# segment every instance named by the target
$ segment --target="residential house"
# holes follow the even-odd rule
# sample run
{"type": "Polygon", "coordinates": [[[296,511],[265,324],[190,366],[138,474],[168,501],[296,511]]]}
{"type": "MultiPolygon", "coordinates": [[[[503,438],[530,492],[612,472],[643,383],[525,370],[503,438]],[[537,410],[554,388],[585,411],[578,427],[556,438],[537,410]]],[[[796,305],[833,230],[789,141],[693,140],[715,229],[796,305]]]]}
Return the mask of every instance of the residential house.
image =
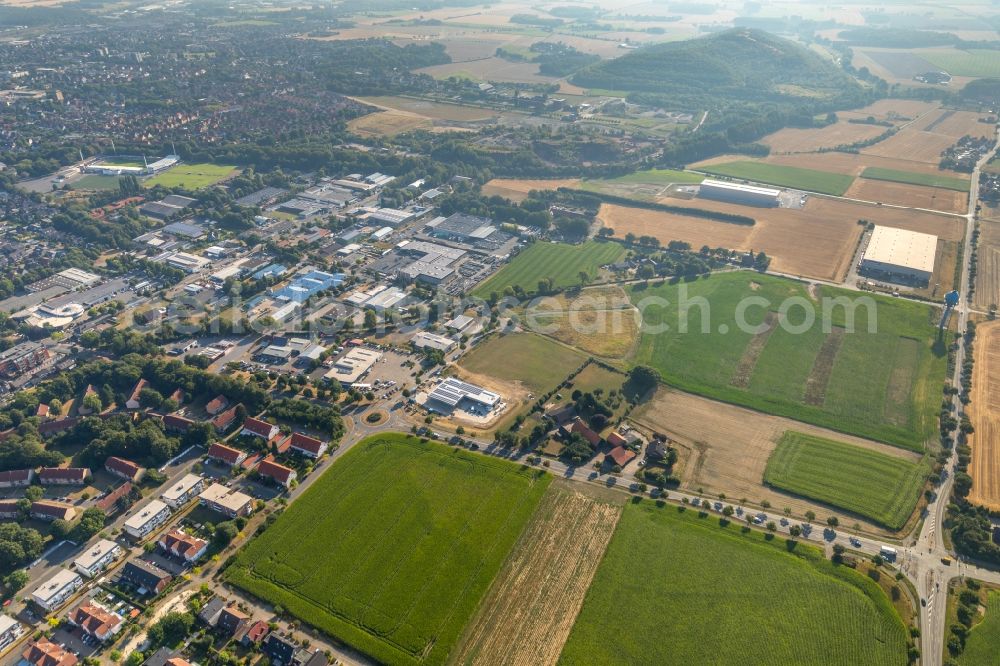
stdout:
{"type": "Polygon", "coordinates": [[[114,475],[132,482],[138,482],[145,472],[144,468],[132,461],[111,455],[105,462],[105,467],[108,472],[114,475]]]}
{"type": "Polygon", "coordinates": [[[20,514],[20,509],[18,505],[18,500],[12,499],[0,500],[0,519],[9,520],[17,519],[20,514]]]}
{"type": "Polygon", "coordinates": [[[207,403],[205,407],[206,412],[211,416],[215,416],[219,414],[229,406],[229,401],[227,397],[223,395],[218,395],[207,403]]]}
{"type": "Polygon", "coordinates": [[[275,438],[280,431],[278,427],[265,421],[252,417],[247,417],[243,424],[241,435],[249,435],[259,437],[269,441],[275,438]]]}
{"type": "Polygon", "coordinates": [[[669,451],[667,444],[663,440],[657,439],[653,439],[647,446],[645,450],[646,458],[652,461],[657,461],[666,459],[668,457],[669,451]]]}
{"type": "Polygon", "coordinates": [[[81,603],[66,616],[71,624],[80,628],[83,633],[101,642],[106,642],[117,634],[124,625],[122,618],[91,599],[87,599],[81,603]]]}
{"type": "Polygon", "coordinates": [[[87,551],[75,559],[73,563],[76,570],[88,578],[93,578],[106,569],[112,564],[121,552],[121,547],[115,542],[108,539],[102,539],[92,546],[88,547],[87,551]]]}
{"type": "Polygon", "coordinates": [[[60,569],[34,590],[31,595],[31,600],[43,609],[50,612],[56,609],[71,597],[73,593],[83,585],[83,579],[79,574],[67,569],[60,569]]]}
{"type": "Polygon", "coordinates": [[[204,478],[198,475],[192,474],[187,474],[163,492],[160,496],[163,501],[169,506],[175,510],[189,502],[200,493],[204,485],[204,478]]]}
{"type": "Polygon", "coordinates": [[[138,558],[132,558],[122,568],[120,574],[120,580],[136,589],[139,594],[159,595],[172,580],[172,576],[166,571],[152,563],[138,558]]]}
{"type": "Polygon", "coordinates": [[[282,636],[275,632],[271,632],[261,646],[261,650],[270,660],[275,666],[290,666],[298,648],[296,644],[290,638],[282,636]]]}
{"type": "Polygon", "coordinates": [[[75,666],[78,662],[77,656],[62,646],[52,642],[43,637],[32,643],[22,652],[22,659],[18,666],[75,666]]]}
{"type": "Polygon", "coordinates": [[[161,536],[157,543],[162,550],[191,564],[197,561],[206,553],[208,546],[207,541],[188,534],[180,529],[172,529],[161,536]]]}
{"type": "Polygon", "coordinates": [[[0,489],[20,487],[26,487],[30,485],[35,477],[35,472],[32,468],[0,472],[0,489]]]}
{"type": "Polygon", "coordinates": [[[250,616],[237,608],[236,606],[231,605],[226,607],[221,611],[216,624],[216,628],[229,636],[234,636],[248,625],[250,620],[250,616]]]}
{"type": "Polygon", "coordinates": [[[295,470],[266,459],[259,463],[257,467],[257,472],[262,476],[270,479],[287,488],[291,486],[297,475],[295,470]]]}
{"type": "Polygon", "coordinates": [[[266,637],[270,630],[268,623],[262,620],[259,620],[250,626],[240,640],[243,645],[248,646],[252,644],[258,644],[266,637]]]}
{"type": "Polygon", "coordinates": [[[613,447],[623,447],[627,446],[628,442],[624,437],[617,432],[613,432],[608,435],[606,439],[608,446],[613,447]]]}
{"type": "Polygon", "coordinates": [[[130,410],[138,410],[141,406],[140,395],[142,391],[150,386],[148,381],[141,378],[136,384],[126,402],[126,408],[130,410]]]}
{"type": "Polygon", "coordinates": [[[175,650],[166,647],[162,647],[157,650],[144,661],[141,666],[166,666],[168,662],[174,659],[179,659],[175,650]]]}
{"type": "Polygon", "coordinates": [[[620,446],[614,448],[607,454],[605,459],[620,468],[624,468],[629,462],[635,458],[637,454],[630,449],[620,446]]]}
{"type": "Polygon", "coordinates": [[[38,478],[41,485],[84,485],[92,474],[88,468],[54,467],[42,467],[38,473],[38,478]]]}
{"type": "Polygon", "coordinates": [[[214,628],[218,621],[220,615],[226,604],[225,600],[218,596],[214,596],[207,602],[203,606],[198,615],[199,620],[210,627],[214,628]]]}
{"type": "Polygon", "coordinates": [[[239,405],[234,405],[214,417],[211,422],[215,430],[220,434],[226,432],[232,427],[236,420],[239,405]]]}
{"type": "Polygon", "coordinates": [[[44,403],[40,403],[36,410],[36,416],[42,420],[48,420],[50,417],[50,409],[49,405],[44,403]]]}
{"type": "Polygon", "coordinates": [[[217,483],[211,483],[199,496],[201,504],[206,507],[223,514],[230,518],[249,515],[253,508],[253,498],[246,494],[217,483]]]}
{"type": "Polygon", "coordinates": [[[590,428],[578,416],[572,423],[569,432],[578,434],[595,448],[601,446],[601,436],[590,428]]]}
{"type": "Polygon", "coordinates": [[[39,500],[32,503],[30,509],[30,516],[35,519],[47,521],[60,520],[70,521],[74,519],[79,511],[71,504],[49,500],[39,500]]]}
{"type": "Polygon", "coordinates": [[[291,437],[290,448],[308,457],[315,458],[321,457],[326,451],[328,447],[328,443],[295,431],[291,437]]]}
{"type": "Polygon", "coordinates": [[[168,397],[168,399],[173,401],[177,406],[182,405],[185,401],[186,395],[183,389],[177,387],[168,397]]]}
{"type": "Polygon", "coordinates": [[[171,514],[170,506],[161,501],[155,499],[136,511],[124,524],[124,531],[134,538],[139,539],[146,536],[168,520],[171,514]]]}
{"type": "Polygon", "coordinates": [[[246,459],[248,454],[241,450],[219,443],[214,443],[210,446],[207,456],[212,459],[218,460],[231,466],[235,466],[240,464],[246,459]]]}
{"type": "Polygon", "coordinates": [[[167,431],[180,432],[186,432],[190,427],[194,425],[195,421],[185,417],[175,414],[167,414],[162,417],[162,419],[164,426],[167,431]]]}
{"type": "Polygon", "coordinates": [[[23,625],[15,619],[6,615],[0,615],[0,650],[4,649],[16,640],[23,633],[23,625]]]}
{"type": "Polygon", "coordinates": [[[132,482],[124,482],[124,483],[97,500],[95,506],[108,514],[116,513],[125,505],[126,499],[132,491],[132,482]]]}

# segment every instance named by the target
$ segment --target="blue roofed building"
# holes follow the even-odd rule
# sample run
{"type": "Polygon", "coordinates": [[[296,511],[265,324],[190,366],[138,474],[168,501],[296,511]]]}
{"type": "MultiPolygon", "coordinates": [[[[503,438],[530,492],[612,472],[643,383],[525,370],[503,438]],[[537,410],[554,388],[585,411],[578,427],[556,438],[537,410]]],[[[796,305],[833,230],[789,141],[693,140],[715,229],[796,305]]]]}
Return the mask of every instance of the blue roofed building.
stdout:
{"type": "Polygon", "coordinates": [[[298,303],[303,302],[318,292],[339,286],[343,283],[345,276],[341,273],[334,274],[317,270],[312,270],[302,275],[296,276],[285,286],[272,293],[275,299],[298,303]]]}

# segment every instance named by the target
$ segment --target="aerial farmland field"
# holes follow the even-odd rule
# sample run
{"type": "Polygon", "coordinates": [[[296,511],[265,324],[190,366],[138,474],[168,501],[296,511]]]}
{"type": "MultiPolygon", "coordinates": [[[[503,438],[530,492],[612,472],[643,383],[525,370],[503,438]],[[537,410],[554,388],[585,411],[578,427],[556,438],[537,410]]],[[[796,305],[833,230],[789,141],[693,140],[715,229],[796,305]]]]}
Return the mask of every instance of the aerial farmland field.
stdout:
{"type": "Polygon", "coordinates": [[[362,440],[319,478],[271,527],[251,542],[225,574],[228,581],[273,604],[278,604],[301,620],[386,664],[443,664],[552,480],[546,473],[400,434],[381,434],[362,440]]]}
{"type": "Polygon", "coordinates": [[[796,432],[789,431],[784,434],[768,461],[763,480],[771,486],[865,516],[892,529],[901,529],[913,511],[929,470],[926,465],[844,443],[796,432]]]}
{"type": "Polygon", "coordinates": [[[643,326],[666,324],[670,330],[642,335],[634,362],[659,368],[665,382],[680,389],[844,432],[920,451],[935,434],[938,403],[946,365],[946,344],[937,338],[932,309],[926,305],[824,287],[817,288],[814,296],[847,299],[854,316],[852,333],[846,307],[830,307],[829,326],[824,327],[822,306],[800,282],[746,272],[717,274],[691,283],[666,284],[646,289],[637,284],[630,289],[632,301],[643,311],[643,300],[654,296],[655,307],[645,308],[643,326]],[[777,310],[788,298],[799,304],[788,311],[789,326],[781,326],[777,310]],[[746,326],[737,326],[737,307],[752,296],[757,304],[744,311],[746,326]],[[813,303],[814,322],[802,327],[807,303],[813,303]],[[682,318],[681,298],[692,304],[682,318]],[[686,318],[689,332],[680,331],[686,318]]]}
{"type": "Polygon", "coordinates": [[[802,168],[789,167],[750,161],[737,161],[703,166],[698,169],[712,174],[772,185],[822,193],[838,196],[843,195],[853,182],[853,178],[847,175],[802,168]]]}
{"type": "Polygon", "coordinates": [[[462,358],[461,367],[470,372],[495,378],[502,381],[522,383],[533,392],[543,393],[554,388],[585,361],[585,355],[542,336],[530,333],[519,333],[495,337],[481,344],[462,358]]]}
{"type": "Polygon", "coordinates": [[[906,663],[906,634],[903,622],[885,594],[873,581],[849,568],[832,564],[815,548],[798,542],[789,553],[784,540],[769,541],[758,531],[741,532],[735,523],[722,528],[715,517],[698,518],[694,511],[646,503],[627,505],[561,656],[561,664],[745,664],[764,665],[844,663],[872,666],[906,663]]]}
{"type": "Polygon", "coordinates": [[[502,296],[507,287],[519,287],[527,293],[533,293],[537,290],[539,281],[551,278],[556,289],[580,284],[580,272],[587,272],[591,280],[596,276],[600,266],[618,261],[625,253],[624,247],[614,242],[589,241],[581,245],[570,245],[561,243],[537,242],[525,249],[507,265],[476,288],[472,295],[482,298],[489,297],[494,292],[502,296]]]}
{"type": "Polygon", "coordinates": [[[961,178],[943,175],[936,175],[893,170],[874,167],[868,167],[861,174],[862,178],[932,187],[950,189],[965,192],[969,190],[970,183],[968,178],[961,178]]]}

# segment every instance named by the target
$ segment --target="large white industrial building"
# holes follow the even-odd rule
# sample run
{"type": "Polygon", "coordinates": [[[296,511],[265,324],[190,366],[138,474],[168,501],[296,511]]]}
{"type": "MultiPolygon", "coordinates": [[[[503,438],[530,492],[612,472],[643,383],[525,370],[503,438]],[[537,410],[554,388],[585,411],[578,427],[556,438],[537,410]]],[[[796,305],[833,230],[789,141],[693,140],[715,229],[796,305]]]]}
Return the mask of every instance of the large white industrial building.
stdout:
{"type": "Polygon", "coordinates": [[[922,283],[929,283],[933,273],[938,237],[933,235],[883,226],[875,226],[861,262],[860,268],[862,273],[886,280],[922,283]]]}
{"type": "Polygon", "coordinates": [[[699,196],[703,198],[733,203],[763,207],[775,207],[779,205],[780,189],[769,188],[744,184],[720,181],[706,178],[701,184],[699,190],[699,196]]]}

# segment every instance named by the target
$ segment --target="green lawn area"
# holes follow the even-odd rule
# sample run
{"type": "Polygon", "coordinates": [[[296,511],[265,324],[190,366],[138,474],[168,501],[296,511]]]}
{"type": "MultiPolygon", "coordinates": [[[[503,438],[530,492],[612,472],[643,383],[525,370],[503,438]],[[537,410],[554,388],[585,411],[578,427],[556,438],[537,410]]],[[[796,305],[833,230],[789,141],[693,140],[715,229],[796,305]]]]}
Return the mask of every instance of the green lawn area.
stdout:
{"type": "Polygon", "coordinates": [[[615,262],[625,254],[625,250],[619,243],[590,241],[577,245],[539,241],[526,248],[507,265],[477,287],[473,292],[475,297],[488,298],[493,291],[502,296],[505,288],[518,286],[527,293],[535,293],[540,280],[551,278],[556,289],[580,284],[580,271],[586,271],[593,280],[600,266],[615,262]]]}
{"type": "Polygon", "coordinates": [[[879,586],[851,568],[833,565],[815,548],[798,542],[790,553],[783,538],[768,542],[759,531],[744,532],[734,523],[722,528],[717,517],[702,517],[669,505],[659,509],[649,503],[627,505],[562,653],[559,664],[673,665],[714,664],[824,666],[830,664],[905,665],[907,640],[904,624],[879,586]]]}
{"type": "Polygon", "coordinates": [[[965,648],[955,660],[963,666],[985,666],[996,663],[997,657],[1000,652],[1000,592],[993,591],[988,594],[985,614],[979,623],[974,625],[966,639],[965,648]]]}
{"type": "Polygon", "coordinates": [[[862,178],[925,186],[962,191],[968,191],[970,186],[970,179],[943,175],[926,174],[874,167],[867,167],[861,174],[862,178]]]}
{"type": "Polygon", "coordinates": [[[573,371],[580,367],[586,359],[585,355],[542,336],[530,333],[517,333],[494,337],[476,347],[462,358],[461,366],[471,372],[487,375],[503,381],[520,381],[530,390],[536,393],[544,393],[556,387],[573,371]]]}
{"type": "Polygon", "coordinates": [[[643,333],[633,362],[658,368],[665,382],[679,389],[919,451],[937,432],[937,415],[946,367],[946,346],[938,339],[934,311],[924,304],[826,287],[816,289],[822,302],[814,301],[801,282],[743,271],[715,275],[689,283],[632,286],[628,293],[642,313],[644,327],[668,325],[665,331],[643,333]],[[791,297],[799,304],[789,309],[787,326],[773,326],[770,335],[755,338],[755,330],[767,317],[776,322],[778,309],[791,297]],[[812,306],[816,319],[803,327],[805,304],[812,306]],[[744,326],[738,326],[742,304],[744,326]]]}
{"type": "Polygon", "coordinates": [[[843,195],[855,180],[849,175],[750,161],[737,161],[700,167],[700,170],[707,173],[772,185],[822,193],[838,196],[843,195]]]}
{"type": "Polygon", "coordinates": [[[947,50],[922,50],[916,54],[934,64],[953,76],[972,77],[976,78],[985,77],[1000,77],[1000,51],[985,49],[971,49],[967,50],[949,49],[947,50]]]}
{"type": "Polygon", "coordinates": [[[195,190],[210,186],[230,176],[238,169],[234,166],[217,165],[208,163],[200,163],[198,164],[181,164],[148,179],[143,183],[145,187],[152,187],[159,185],[166,187],[183,187],[190,190],[195,190]]]}
{"type": "Polygon", "coordinates": [[[901,529],[914,510],[929,469],[924,465],[845,443],[790,431],[785,433],[769,459],[765,470],[764,481],[771,486],[867,517],[892,529],[901,529]]]}
{"type": "Polygon", "coordinates": [[[551,481],[547,473],[400,434],[380,434],[361,441],[332,466],[261,535],[253,539],[226,573],[226,580],[263,599],[280,606],[299,619],[386,664],[443,664],[551,481]]]}
{"type": "Polygon", "coordinates": [[[94,174],[88,174],[71,183],[71,187],[75,190],[107,190],[118,189],[120,180],[118,176],[109,176],[94,174]]]}

